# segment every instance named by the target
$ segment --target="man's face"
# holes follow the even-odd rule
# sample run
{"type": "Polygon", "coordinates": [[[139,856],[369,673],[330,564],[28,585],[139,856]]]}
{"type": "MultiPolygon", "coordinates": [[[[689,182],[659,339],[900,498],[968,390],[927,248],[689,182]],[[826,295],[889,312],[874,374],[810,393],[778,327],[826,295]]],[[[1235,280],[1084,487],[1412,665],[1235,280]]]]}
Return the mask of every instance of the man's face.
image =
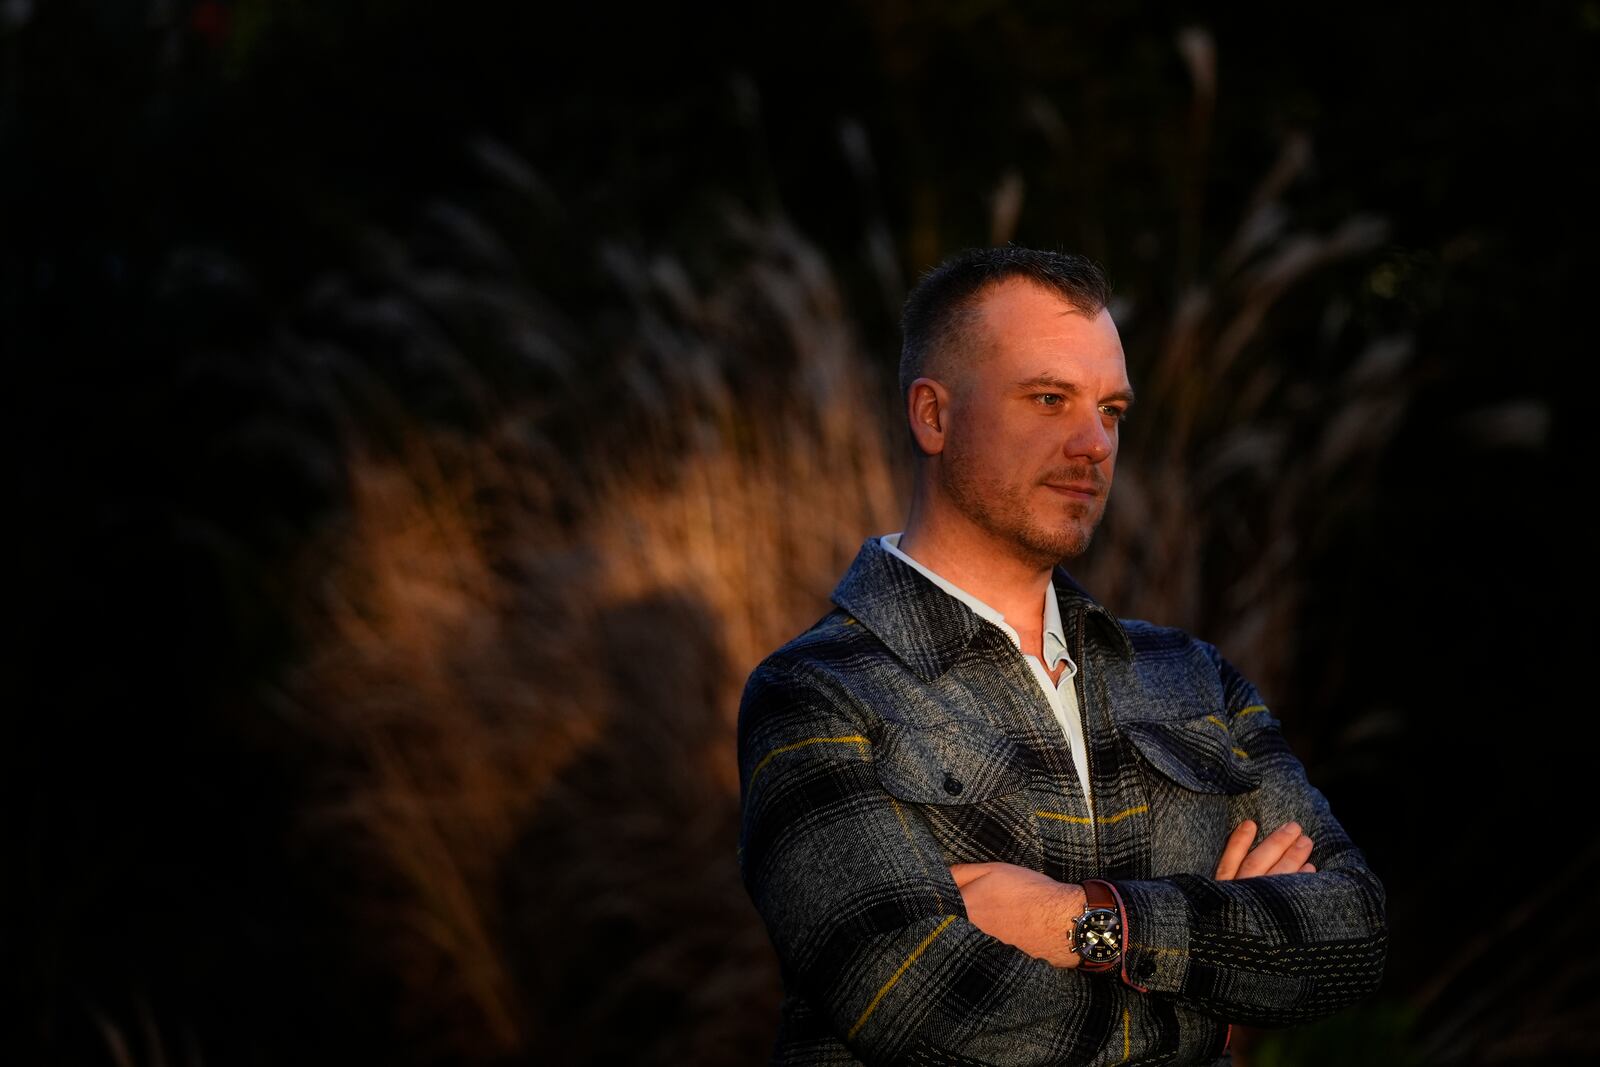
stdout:
{"type": "Polygon", "coordinates": [[[946,376],[951,398],[938,478],[947,497],[972,523],[1008,546],[1018,558],[1046,566],[1084,552],[1103,513],[1117,456],[1119,424],[1133,399],[1120,338],[1107,311],[1088,318],[1051,291],[1015,278],[990,288],[982,299],[979,344],[967,366],[946,376]]]}

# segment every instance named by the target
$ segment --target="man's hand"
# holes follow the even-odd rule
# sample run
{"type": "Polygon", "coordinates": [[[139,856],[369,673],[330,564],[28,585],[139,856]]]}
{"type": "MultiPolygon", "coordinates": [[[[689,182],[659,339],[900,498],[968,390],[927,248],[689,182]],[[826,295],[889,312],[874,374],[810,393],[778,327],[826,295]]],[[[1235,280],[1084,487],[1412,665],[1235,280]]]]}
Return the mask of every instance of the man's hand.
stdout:
{"type": "Polygon", "coordinates": [[[1253,850],[1251,846],[1258,828],[1254,820],[1245,820],[1230,834],[1218,865],[1215,877],[1219,880],[1232,880],[1267,875],[1315,872],[1315,867],[1307,861],[1314,844],[1295,821],[1287,823],[1267,835],[1253,850]]]}
{"type": "Polygon", "coordinates": [[[1068,934],[1085,907],[1086,897],[1080,885],[1061,883],[1037,871],[1005,862],[957,864],[949,868],[962,896],[969,920],[985,933],[1059,967],[1076,967],[1080,958],[1068,948],[1068,934]]]}
{"type": "MultiPolygon", "coordinates": [[[[1081,886],[1058,882],[1039,872],[1012,864],[994,862],[953,865],[950,869],[972,923],[987,934],[1061,968],[1077,967],[1080,958],[1068,948],[1068,934],[1087,903],[1081,886]]],[[[1267,875],[1316,872],[1307,860],[1314,845],[1296,822],[1285,823],[1252,848],[1258,827],[1253,820],[1244,820],[1229,836],[1215,876],[1218,880],[1232,880],[1267,875]]]]}

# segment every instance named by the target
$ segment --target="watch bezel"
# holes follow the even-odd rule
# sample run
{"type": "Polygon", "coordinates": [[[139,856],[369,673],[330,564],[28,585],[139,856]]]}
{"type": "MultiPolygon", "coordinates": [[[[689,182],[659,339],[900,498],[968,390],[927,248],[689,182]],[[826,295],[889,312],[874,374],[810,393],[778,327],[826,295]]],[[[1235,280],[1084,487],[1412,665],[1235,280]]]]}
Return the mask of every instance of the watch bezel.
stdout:
{"type": "Polygon", "coordinates": [[[1108,967],[1119,959],[1122,953],[1122,935],[1120,915],[1117,909],[1090,905],[1075,921],[1073,931],[1073,949],[1078,955],[1082,963],[1098,967],[1108,967]]]}

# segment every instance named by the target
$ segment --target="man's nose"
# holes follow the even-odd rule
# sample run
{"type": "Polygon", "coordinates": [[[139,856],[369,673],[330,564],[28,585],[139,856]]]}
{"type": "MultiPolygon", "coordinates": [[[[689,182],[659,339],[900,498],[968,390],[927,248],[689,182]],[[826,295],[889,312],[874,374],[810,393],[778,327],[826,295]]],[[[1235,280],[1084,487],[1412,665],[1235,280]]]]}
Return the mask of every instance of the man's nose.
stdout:
{"type": "Polygon", "coordinates": [[[1075,458],[1082,457],[1093,463],[1099,463],[1109,457],[1114,447],[1115,428],[1107,428],[1097,409],[1094,409],[1086,417],[1075,420],[1071,433],[1064,444],[1064,451],[1067,456],[1075,458]]]}

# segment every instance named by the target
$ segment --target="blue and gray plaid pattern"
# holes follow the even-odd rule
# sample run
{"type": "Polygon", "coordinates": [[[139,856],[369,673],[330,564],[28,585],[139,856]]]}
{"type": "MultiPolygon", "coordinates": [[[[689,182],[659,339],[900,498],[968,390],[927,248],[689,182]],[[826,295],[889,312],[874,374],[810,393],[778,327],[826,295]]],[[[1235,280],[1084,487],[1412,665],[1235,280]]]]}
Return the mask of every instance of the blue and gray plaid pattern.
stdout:
{"type": "Polygon", "coordinates": [[[1323,1016],[1371,994],[1381,978],[1387,942],[1383,887],[1307,779],[1255,689],[1211,646],[1175,629],[1113,617],[1058,567],[1054,581],[1078,678],[1096,808],[1092,819],[1061,732],[1020,653],[1007,637],[870,539],[834,592],[835,610],[761,663],[747,683],[739,721],[742,876],[778,952],[786,989],[774,1063],[1075,1064],[1226,1062],[1227,1022],[1279,1027],[1323,1016]],[[948,865],[983,860],[1020,864],[1073,884],[1095,876],[1112,882],[1124,902],[1128,941],[1121,978],[1054,968],[990,937],[968,922],[948,865]],[[1316,873],[1216,882],[1212,877],[1229,830],[1246,817],[1268,830],[1295,819],[1314,840],[1316,873]]]}

